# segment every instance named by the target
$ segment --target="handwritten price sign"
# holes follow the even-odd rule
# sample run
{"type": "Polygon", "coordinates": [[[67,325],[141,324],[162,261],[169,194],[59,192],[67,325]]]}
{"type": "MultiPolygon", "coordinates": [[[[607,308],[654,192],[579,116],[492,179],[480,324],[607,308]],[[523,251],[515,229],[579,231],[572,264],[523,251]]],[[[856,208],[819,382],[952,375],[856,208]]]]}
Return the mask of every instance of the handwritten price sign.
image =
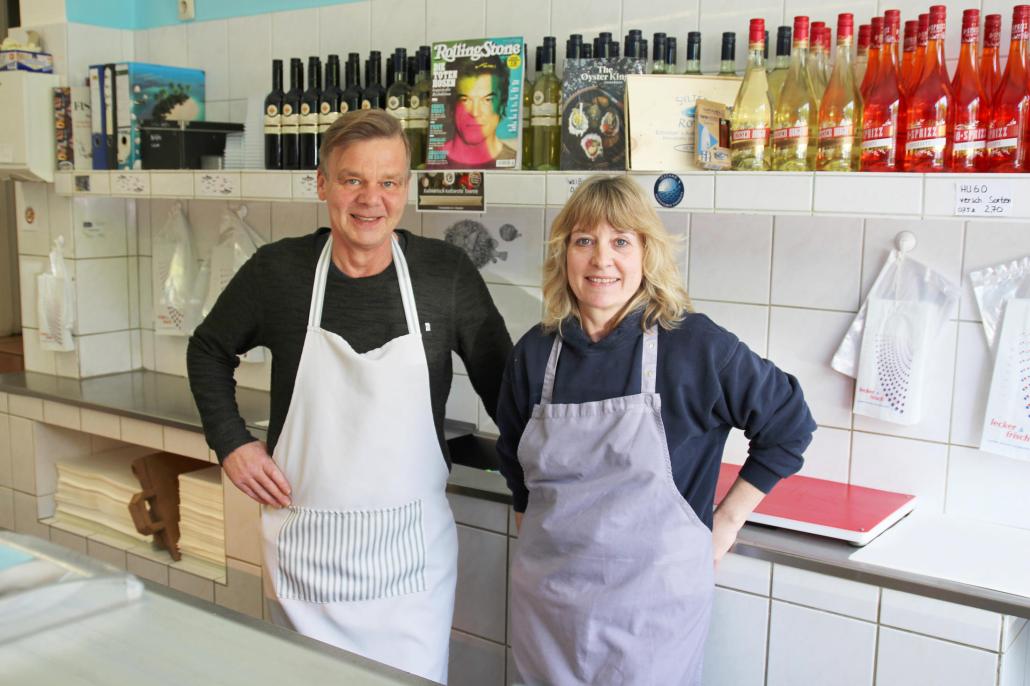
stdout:
{"type": "Polygon", "coordinates": [[[1011,214],[1015,190],[1012,180],[989,180],[985,181],[960,181],[956,183],[955,215],[972,216],[986,216],[1003,217],[1011,214]]]}

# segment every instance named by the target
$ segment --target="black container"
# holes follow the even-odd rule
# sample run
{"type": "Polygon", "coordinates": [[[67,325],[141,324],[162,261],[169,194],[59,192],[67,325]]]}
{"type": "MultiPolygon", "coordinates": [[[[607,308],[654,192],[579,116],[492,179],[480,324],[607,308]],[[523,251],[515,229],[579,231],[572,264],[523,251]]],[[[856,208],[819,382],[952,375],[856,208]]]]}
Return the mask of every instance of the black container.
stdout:
{"type": "Polygon", "coordinates": [[[209,156],[221,157],[224,153],[227,135],[233,133],[243,133],[244,124],[200,121],[177,121],[149,120],[141,123],[141,152],[143,169],[201,169],[201,158],[209,156]]]}

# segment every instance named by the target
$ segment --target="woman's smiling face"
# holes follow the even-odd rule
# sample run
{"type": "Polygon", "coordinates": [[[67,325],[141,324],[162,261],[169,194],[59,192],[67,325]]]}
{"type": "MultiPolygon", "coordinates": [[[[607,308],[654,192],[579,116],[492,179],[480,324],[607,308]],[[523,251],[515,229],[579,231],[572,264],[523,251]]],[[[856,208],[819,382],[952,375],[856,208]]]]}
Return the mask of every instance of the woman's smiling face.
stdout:
{"type": "Polygon", "coordinates": [[[584,328],[589,333],[603,327],[638,291],[642,282],[643,262],[643,238],[635,231],[618,229],[604,222],[590,229],[577,228],[570,235],[566,258],[566,263],[569,285],[577,300],[584,328]]]}

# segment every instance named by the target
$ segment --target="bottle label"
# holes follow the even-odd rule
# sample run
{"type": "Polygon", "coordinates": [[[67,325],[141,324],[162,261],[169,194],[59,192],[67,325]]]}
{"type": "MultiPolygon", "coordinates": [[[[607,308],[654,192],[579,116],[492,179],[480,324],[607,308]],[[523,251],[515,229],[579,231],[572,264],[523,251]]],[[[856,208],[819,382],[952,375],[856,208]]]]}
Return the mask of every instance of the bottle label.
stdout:
{"type": "Polygon", "coordinates": [[[775,129],[772,134],[772,137],[774,145],[786,145],[799,140],[804,141],[807,148],[807,141],[809,137],[809,128],[806,123],[805,125],[787,127],[775,129]]]}
{"type": "Polygon", "coordinates": [[[942,40],[945,35],[945,22],[941,21],[935,23],[931,23],[928,28],[927,36],[929,40],[942,40]]]}
{"type": "Polygon", "coordinates": [[[840,125],[820,128],[818,137],[820,141],[843,138],[854,138],[854,125],[850,123],[840,125]]]}
{"type": "Polygon", "coordinates": [[[861,145],[861,149],[865,151],[872,151],[885,149],[889,150],[894,148],[896,143],[895,136],[895,128],[893,124],[889,122],[879,126],[863,128],[863,139],[861,145]]]}
{"type": "Polygon", "coordinates": [[[320,103],[319,114],[322,116],[326,116],[332,112],[332,104],[328,101],[323,101],[320,103]]]}
{"type": "Polygon", "coordinates": [[[545,98],[545,94],[541,91],[534,92],[532,97],[534,106],[543,105],[545,98]]]}
{"type": "Polygon", "coordinates": [[[300,133],[307,134],[312,134],[317,132],[319,121],[318,113],[312,111],[308,104],[302,103],[300,112],[299,121],[300,133]]]}
{"type": "Polygon", "coordinates": [[[340,115],[338,112],[333,112],[331,110],[325,113],[320,113],[318,117],[318,128],[319,132],[324,133],[340,115]]]}
{"type": "Polygon", "coordinates": [[[932,150],[936,153],[941,153],[945,148],[947,143],[946,132],[946,127],[943,123],[929,126],[913,127],[909,128],[906,143],[906,151],[919,151],[932,150]]]}
{"type": "Polygon", "coordinates": [[[557,117],[545,116],[531,116],[530,125],[534,127],[542,126],[545,127],[558,127],[558,121],[557,117]]]}
{"type": "Polygon", "coordinates": [[[269,117],[276,117],[280,116],[280,112],[275,104],[270,104],[266,106],[266,119],[269,117]]]}
{"type": "Polygon", "coordinates": [[[971,25],[969,26],[963,26],[961,40],[962,43],[971,43],[975,44],[978,43],[978,25],[971,25]]]}
{"type": "Polygon", "coordinates": [[[1001,32],[1000,28],[990,30],[986,32],[984,40],[984,48],[997,48],[1000,46],[1001,38],[1001,32]]]}
{"type": "Polygon", "coordinates": [[[1013,24],[1012,33],[1012,40],[1025,40],[1030,39],[1030,22],[1023,20],[1018,23],[1013,24]]]}
{"type": "Polygon", "coordinates": [[[955,125],[953,137],[953,152],[967,152],[972,153],[983,149],[986,143],[987,133],[986,128],[973,125],[955,125]]]}
{"type": "MultiPolygon", "coordinates": [[[[408,123],[409,112],[407,108],[397,106],[399,107],[388,108],[387,110],[389,113],[400,121],[402,128],[406,128],[408,123]]],[[[394,98],[392,100],[396,101],[398,99],[394,98]]]]}
{"type": "Polygon", "coordinates": [[[341,102],[340,105],[340,114],[344,114],[348,112],[349,110],[349,106],[347,102],[341,102]]]}
{"type": "Polygon", "coordinates": [[[915,36],[906,36],[903,41],[903,52],[914,52],[917,47],[917,42],[915,36]]]}
{"type": "Polygon", "coordinates": [[[361,102],[361,109],[364,110],[368,110],[372,109],[371,101],[363,99],[361,102]]]}
{"type": "Polygon", "coordinates": [[[409,118],[413,120],[427,120],[428,122],[430,112],[428,107],[425,106],[421,107],[409,107],[409,118]]]}
{"type": "Polygon", "coordinates": [[[407,122],[407,128],[414,129],[427,129],[429,124],[428,117],[424,118],[409,118],[407,122]]]}
{"type": "Polygon", "coordinates": [[[769,135],[769,129],[765,127],[756,128],[736,129],[731,131],[731,144],[739,144],[752,142],[758,145],[764,145],[768,141],[769,135]]]}
{"type": "Polygon", "coordinates": [[[994,150],[1008,148],[1016,148],[1018,145],[1018,139],[1019,127],[1017,123],[1010,122],[1009,124],[1002,126],[989,128],[987,136],[988,140],[986,146],[988,150],[994,150]]]}
{"type": "Polygon", "coordinates": [[[289,103],[283,105],[282,114],[282,126],[284,129],[289,128],[294,130],[290,133],[296,133],[296,130],[300,123],[300,117],[289,103]]]}
{"type": "Polygon", "coordinates": [[[264,118],[264,125],[265,133],[278,134],[282,125],[283,118],[279,111],[278,107],[273,104],[266,107],[266,112],[264,118]]]}
{"type": "Polygon", "coordinates": [[[539,91],[534,94],[534,103],[531,109],[531,115],[533,118],[542,117],[557,117],[558,113],[558,107],[557,103],[543,103],[544,94],[539,91]],[[537,102],[538,96],[540,102],[537,102]]]}
{"type": "Polygon", "coordinates": [[[397,110],[401,104],[400,99],[396,96],[389,96],[387,100],[387,110],[397,110]]]}
{"type": "Polygon", "coordinates": [[[409,108],[413,110],[418,109],[422,103],[420,97],[416,94],[411,94],[409,101],[409,108]]]}

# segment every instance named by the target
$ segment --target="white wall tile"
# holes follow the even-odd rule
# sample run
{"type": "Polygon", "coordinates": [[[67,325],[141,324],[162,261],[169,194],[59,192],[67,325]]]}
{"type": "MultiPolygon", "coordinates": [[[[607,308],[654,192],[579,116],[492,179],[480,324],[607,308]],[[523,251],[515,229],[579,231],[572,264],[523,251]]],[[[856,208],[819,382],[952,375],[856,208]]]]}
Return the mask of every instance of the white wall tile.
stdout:
{"type": "MultiPolygon", "coordinates": [[[[426,0],[427,21],[426,30],[426,43],[441,41],[481,37],[485,35],[486,17],[486,0],[426,0]]],[[[517,34],[504,33],[505,36],[512,36],[517,34]]]]}
{"type": "Polygon", "coordinates": [[[43,420],[43,407],[42,400],[39,398],[14,394],[10,394],[8,401],[10,415],[41,421],[43,420]]]}
{"type": "Polygon", "coordinates": [[[804,454],[804,465],[798,474],[809,477],[824,479],[847,483],[850,467],[851,432],[827,427],[819,427],[813,436],[813,440],[804,454]]]}
{"type": "MultiPolygon", "coordinates": [[[[61,86],[81,85],[77,83],[71,83],[67,81],[68,69],[68,25],[63,19],[54,23],[40,24],[29,24],[26,20],[26,13],[23,8],[21,19],[22,28],[30,28],[40,34],[44,49],[53,56],[54,73],[62,77],[61,86]]],[[[59,3],[63,9],[64,4],[63,0],[59,3]]],[[[52,20],[58,17],[51,17],[52,20]]]]}
{"type": "Polygon", "coordinates": [[[15,530],[14,493],[12,488],[0,487],[0,527],[10,530],[15,530]]]}
{"type": "Polygon", "coordinates": [[[471,382],[467,376],[455,375],[452,380],[451,389],[446,405],[445,416],[450,419],[478,424],[478,399],[472,386],[471,382]]]}
{"type": "Polygon", "coordinates": [[[681,2],[677,0],[651,0],[645,4],[628,0],[623,0],[621,35],[625,35],[629,29],[640,29],[649,43],[649,52],[654,50],[653,33],[662,32],[677,38],[678,67],[681,72],[685,67],[686,41],[687,33],[698,29],[699,21],[698,2],[681,2]]]}
{"type": "Polygon", "coordinates": [[[772,564],[766,561],[734,553],[729,553],[722,558],[716,570],[716,585],[763,596],[769,596],[772,564]]]}
{"type": "Polygon", "coordinates": [[[988,521],[1005,525],[1030,529],[1030,511],[1026,506],[1027,486],[1030,482],[1030,462],[994,455],[983,451],[951,445],[948,466],[948,490],[945,510],[947,514],[988,521]]]}
{"type": "Polygon", "coordinates": [[[13,464],[11,440],[10,417],[6,414],[0,414],[0,487],[4,487],[9,488],[13,487],[13,464]]]}
{"type": "Polygon", "coordinates": [[[79,430],[81,426],[80,411],[78,407],[58,402],[44,400],[44,421],[45,423],[70,429],[79,430]]]}
{"type": "Polygon", "coordinates": [[[132,356],[130,331],[126,330],[115,332],[98,334],[79,337],[77,343],[79,347],[80,371],[82,378],[127,371],[132,370],[132,356]]]}
{"type": "Polygon", "coordinates": [[[140,319],[141,328],[152,330],[155,326],[154,315],[153,281],[152,268],[152,257],[140,257],[138,263],[138,276],[140,319]]]}
{"type": "Polygon", "coordinates": [[[60,235],[64,240],[63,254],[67,257],[75,257],[74,231],[73,220],[73,199],[67,196],[58,195],[55,191],[53,186],[48,185],[49,234],[51,241],[56,240],[60,235]]]}
{"type": "Polygon", "coordinates": [[[240,366],[235,369],[234,377],[238,385],[242,387],[251,388],[267,391],[270,391],[271,372],[271,357],[266,348],[265,353],[265,357],[263,362],[241,362],[240,366]]]}
{"type": "Polygon", "coordinates": [[[933,684],[937,686],[993,686],[996,682],[998,666],[997,654],[903,632],[884,627],[880,631],[876,677],[876,685],[881,686],[907,686],[918,683],[933,684]]]}
{"type": "Polygon", "coordinates": [[[722,462],[729,464],[739,465],[743,464],[748,455],[749,445],[749,441],[745,436],[743,430],[734,428],[730,430],[723,452],[722,458],[722,462]]]}
{"type": "MultiPolygon", "coordinates": [[[[261,14],[256,16],[236,17],[228,20],[227,28],[229,48],[229,98],[235,100],[268,93],[271,86],[272,34],[272,14],[261,14]]],[[[289,64],[288,59],[284,64],[285,78],[288,84],[288,70],[289,64]]]]}
{"type": "Polygon", "coordinates": [[[10,442],[11,457],[9,482],[10,486],[22,492],[35,494],[36,488],[35,454],[34,437],[34,422],[26,418],[11,416],[9,420],[10,442]]]}
{"type": "MultiPolygon", "coordinates": [[[[674,242],[674,248],[676,256],[676,264],[684,285],[688,285],[689,236],[690,214],[685,212],[660,210],[657,213],[665,228],[674,242]]],[[[549,235],[550,222],[545,229],[545,235],[549,235]]]]}
{"type": "Polygon", "coordinates": [[[917,495],[919,500],[916,506],[922,512],[943,512],[947,468],[947,445],[859,432],[855,432],[853,437],[851,479],[852,484],[917,495]]]}
{"type": "Polygon", "coordinates": [[[136,226],[137,238],[137,251],[139,255],[151,256],[152,252],[151,231],[152,233],[151,200],[135,200],[127,204],[135,207],[136,226]]]}
{"type": "MultiPolygon", "coordinates": [[[[535,47],[542,44],[543,36],[550,35],[550,24],[551,0],[526,0],[517,4],[506,0],[486,0],[486,36],[522,36],[528,45],[531,55],[535,51],[535,47]]],[[[564,50],[562,46],[557,50],[559,60],[564,60],[564,50]]],[[[531,60],[525,65],[531,70],[535,67],[531,60]]],[[[560,41],[563,47],[565,39],[566,35],[560,41]]]]}
{"type": "Polygon", "coordinates": [[[768,322],[769,308],[765,306],[701,300],[693,300],[695,310],[706,315],[719,325],[733,333],[753,351],[763,357],[767,355],[768,322]]]}
{"type": "MultiPolygon", "coordinates": [[[[364,58],[370,50],[370,39],[372,2],[364,1],[319,7],[319,55],[339,54],[342,62],[346,62],[347,53],[358,52],[364,58]]],[[[407,46],[409,50],[415,46],[407,46]]]]}
{"type": "Polygon", "coordinates": [[[271,203],[271,237],[273,241],[280,240],[281,238],[303,236],[313,232],[317,226],[317,205],[310,203],[271,203]]]}
{"type": "Polygon", "coordinates": [[[832,218],[811,216],[777,216],[775,220],[772,271],[771,302],[777,305],[842,310],[856,312],[859,305],[859,283],[861,268],[862,222],[860,218],[832,218]]]}
{"type": "Polygon", "coordinates": [[[426,30],[427,20],[425,0],[371,0],[371,49],[382,51],[384,58],[384,70],[383,75],[385,79],[385,57],[397,47],[412,47],[426,43],[426,30]]]}
{"type": "Polygon", "coordinates": [[[139,298],[140,294],[139,281],[139,257],[130,257],[127,261],[127,270],[129,327],[133,329],[140,329],[140,307],[139,298]]]}
{"type": "Polygon", "coordinates": [[[550,34],[558,39],[558,68],[564,68],[564,43],[570,34],[579,33],[583,35],[584,43],[589,43],[601,32],[613,32],[613,41],[618,40],[621,45],[623,35],[621,31],[622,0],[552,0],[550,12],[550,34]]]}
{"type": "Polygon", "coordinates": [[[121,438],[120,425],[118,416],[85,408],[81,409],[81,425],[84,432],[97,436],[101,436],[114,439],[121,438]]]}
{"type": "Polygon", "coordinates": [[[21,302],[21,322],[24,327],[38,328],[39,324],[38,311],[38,276],[50,270],[49,260],[45,257],[21,255],[18,260],[19,268],[19,291],[21,302]]]}
{"type": "Polygon", "coordinates": [[[881,607],[880,623],[894,627],[989,650],[998,650],[1001,634],[1002,616],[993,612],[884,588],[881,607]]]}
{"type": "Polygon", "coordinates": [[[772,231],[772,217],[755,215],[697,214],[692,219],[690,241],[689,291],[694,298],[764,304],[769,302],[772,231]]]}
{"type": "Polygon", "coordinates": [[[129,328],[129,294],[128,259],[124,257],[114,258],[76,260],[76,291],[77,315],[75,329],[76,334],[83,335],[125,330],[129,328]]]}
{"type": "Polygon", "coordinates": [[[125,31],[105,27],[69,22],[67,30],[67,55],[68,85],[85,85],[90,65],[134,59],[132,49],[134,43],[125,41],[125,31]]]}
{"type": "Polygon", "coordinates": [[[73,221],[76,259],[124,256],[128,254],[126,205],[127,200],[116,198],[94,198],[75,198],[73,204],[73,221]]]}
{"type": "Polygon", "coordinates": [[[968,276],[970,272],[989,266],[1011,261],[1030,253],[1030,223],[1022,222],[1006,222],[970,221],[966,229],[964,255],[962,271],[964,277],[963,290],[960,305],[960,316],[962,320],[980,321],[980,314],[973,295],[970,281],[968,276]]]}
{"type": "Polygon", "coordinates": [[[978,323],[960,322],[958,326],[957,359],[954,376],[954,395],[953,399],[950,442],[954,444],[979,447],[993,366],[982,325],[978,323]]]}
{"type": "Polygon", "coordinates": [[[25,370],[47,374],[57,374],[55,352],[43,350],[40,345],[38,329],[22,328],[22,334],[25,370]]]}
{"type": "Polygon", "coordinates": [[[765,671],[769,599],[716,587],[713,605],[711,623],[705,648],[702,683],[706,686],[763,686],[765,682],[765,671]]]}
{"type": "Polygon", "coordinates": [[[796,686],[800,684],[833,684],[837,686],[869,686],[872,682],[876,633],[876,626],[870,623],[776,601],[772,605],[767,682],[767,686],[796,686]]]}
{"type": "Polygon", "coordinates": [[[828,364],[852,320],[852,315],[845,313],[773,307],[771,311],[769,349],[769,358],[785,371],[797,377],[816,421],[820,425],[844,428],[851,428],[851,404],[853,397],[854,380],[833,370],[828,364]]]}
{"type": "MultiPolygon", "coordinates": [[[[746,0],[699,0],[699,26],[702,33],[702,71],[706,73],[718,71],[720,59],[721,34],[725,31],[733,31],[737,33],[736,48],[737,71],[743,72],[747,59],[747,39],[748,23],[751,18],[765,18],[767,27],[775,27],[782,18],[782,3],[763,0],[757,3],[746,0]]],[[[775,28],[771,28],[771,35],[775,37],[775,28]]],[[[685,42],[685,36],[679,39],[685,42]]]]}
{"type": "Polygon", "coordinates": [[[914,425],[902,425],[855,414],[854,425],[855,429],[926,440],[944,442],[948,440],[950,430],[951,402],[955,368],[955,357],[958,322],[950,321],[945,323],[938,335],[930,339],[931,349],[927,364],[922,400],[922,419],[914,425]]]}
{"type": "Polygon", "coordinates": [[[157,64],[180,67],[190,67],[187,51],[187,33],[185,24],[174,24],[145,30],[147,46],[147,61],[157,64]]]}
{"type": "Polygon", "coordinates": [[[186,376],[186,355],[187,337],[181,336],[175,336],[155,335],[154,340],[155,364],[155,370],[159,372],[181,376],[186,376]]]}
{"type": "Polygon", "coordinates": [[[462,591],[456,596],[453,627],[501,643],[505,641],[505,598],[507,559],[507,536],[459,525],[458,530],[459,553],[458,562],[458,587],[462,591]]]}
{"type": "Polygon", "coordinates": [[[495,305],[505,321],[508,330],[513,340],[517,340],[531,328],[540,322],[542,313],[542,296],[541,289],[528,287],[504,285],[487,284],[488,290],[495,305]]]}
{"type": "MultiPolygon", "coordinates": [[[[187,63],[189,67],[203,70],[205,74],[205,100],[209,102],[227,100],[229,96],[229,77],[228,24],[226,20],[190,22],[186,27],[187,47],[187,63]]],[[[206,119],[213,121],[224,121],[224,119],[213,117],[209,109],[206,113],[206,119]]],[[[270,80],[267,88],[271,90],[270,80]]]]}
{"type": "Polygon", "coordinates": [[[785,565],[776,564],[773,570],[772,592],[773,598],[874,622],[877,618],[880,589],[876,586],[813,572],[785,565]]]}
{"type": "MultiPolygon", "coordinates": [[[[312,8],[272,13],[271,17],[272,35],[272,58],[284,60],[284,70],[288,69],[290,58],[302,58],[304,65],[305,87],[307,82],[308,70],[308,57],[319,55],[316,51],[319,44],[318,37],[320,32],[319,19],[319,12],[317,8],[312,8]]],[[[270,73],[265,76],[266,92],[270,86],[270,73]]]]}
{"type": "Polygon", "coordinates": [[[155,333],[151,330],[142,329],[141,334],[141,347],[143,368],[149,370],[156,371],[155,350],[155,333]]]}
{"type": "MultiPolygon", "coordinates": [[[[1022,631],[1002,656],[998,686],[1026,686],[1030,681],[1030,632],[1022,631]]],[[[2,512],[2,489],[0,489],[0,512],[2,512]]]]}
{"type": "Polygon", "coordinates": [[[482,684],[501,684],[505,678],[505,648],[501,645],[487,641],[460,631],[452,631],[451,635],[449,655],[449,674],[448,683],[452,686],[478,686],[482,684]]]}

